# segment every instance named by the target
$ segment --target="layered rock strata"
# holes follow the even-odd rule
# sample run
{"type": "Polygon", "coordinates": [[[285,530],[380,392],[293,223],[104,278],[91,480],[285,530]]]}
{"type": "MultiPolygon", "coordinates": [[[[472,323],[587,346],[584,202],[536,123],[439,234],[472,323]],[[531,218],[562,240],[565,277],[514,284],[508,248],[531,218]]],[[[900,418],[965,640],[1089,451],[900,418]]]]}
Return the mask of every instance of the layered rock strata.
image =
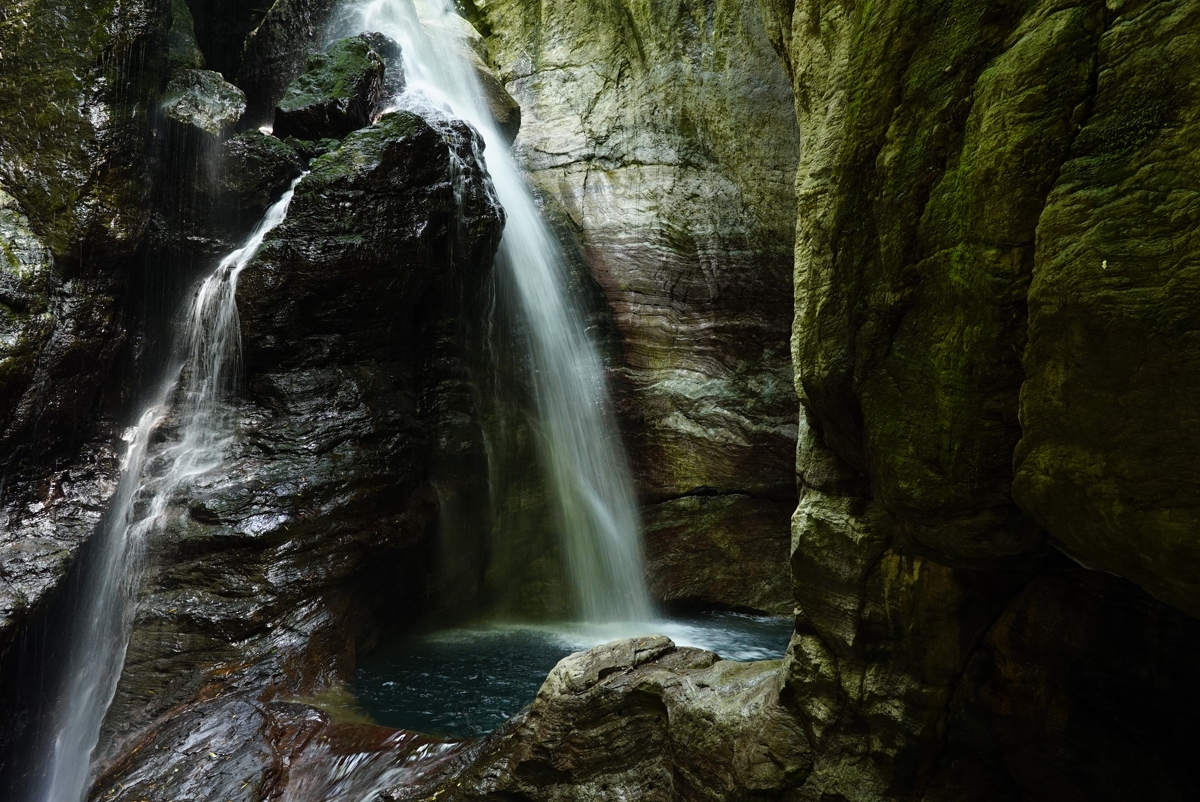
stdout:
{"type": "Polygon", "coordinates": [[[796,415],[788,350],[794,206],[793,184],[799,139],[787,73],[773,48],[757,4],[738,1],[641,6],[573,1],[548,7],[516,0],[469,4],[467,15],[485,35],[488,55],[523,111],[515,149],[533,184],[565,218],[564,227],[580,238],[586,270],[604,298],[605,318],[616,322],[612,377],[646,518],[652,584],[661,600],[788,611],[787,576],[777,559],[788,549],[788,521],[796,499],[794,461],[796,415]],[[719,554],[729,577],[713,584],[693,579],[714,572],[710,557],[719,554]],[[714,503],[687,501],[687,497],[725,496],[714,503]],[[684,511],[703,505],[706,512],[694,518],[684,511]]]}

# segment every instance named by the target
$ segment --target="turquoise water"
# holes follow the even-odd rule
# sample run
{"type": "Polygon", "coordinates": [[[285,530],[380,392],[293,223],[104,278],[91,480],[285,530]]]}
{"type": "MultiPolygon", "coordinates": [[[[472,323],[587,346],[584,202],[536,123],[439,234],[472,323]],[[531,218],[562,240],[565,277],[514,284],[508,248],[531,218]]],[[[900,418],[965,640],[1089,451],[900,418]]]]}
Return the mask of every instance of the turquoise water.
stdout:
{"type": "Polygon", "coordinates": [[[707,648],[732,661],[782,658],[792,630],[792,619],[759,617],[728,613],[710,613],[688,618],[661,621],[633,632],[619,625],[567,628],[499,626],[488,628],[447,630],[385,644],[362,659],[353,688],[360,707],[381,725],[458,738],[483,736],[531,702],[545,677],[562,657],[598,644],[634,634],[666,634],[679,645],[707,648]]]}

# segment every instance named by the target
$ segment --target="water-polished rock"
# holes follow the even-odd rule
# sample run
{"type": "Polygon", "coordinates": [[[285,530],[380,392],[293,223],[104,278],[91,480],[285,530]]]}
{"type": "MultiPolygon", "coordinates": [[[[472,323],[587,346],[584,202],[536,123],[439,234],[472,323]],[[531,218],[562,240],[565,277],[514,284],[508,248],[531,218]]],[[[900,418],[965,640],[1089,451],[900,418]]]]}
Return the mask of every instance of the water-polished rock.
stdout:
{"type": "Polygon", "coordinates": [[[201,702],[176,711],[153,728],[105,771],[90,797],[96,800],[168,802],[192,793],[233,800],[285,799],[498,800],[513,799],[601,802],[635,799],[650,802],[697,802],[716,798],[735,802],[787,797],[802,784],[809,768],[807,737],[780,701],[779,662],[741,663],[723,661],[713,652],[678,648],[664,636],[615,641],[565,658],[551,671],[532,705],[483,740],[457,743],[335,718],[309,705],[279,702],[264,705],[239,697],[201,702]]]}
{"type": "Polygon", "coordinates": [[[256,130],[244,133],[223,141],[219,155],[219,177],[212,201],[215,213],[225,216],[236,215],[239,230],[244,229],[262,216],[268,207],[281,196],[293,180],[303,172],[305,164],[301,156],[288,145],[277,138],[256,130]]]}
{"type": "MultiPolygon", "coordinates": [[[[108,726],[112,733],[134,733],[172,704],[192,698],[210,683],[269,698],[281,692],[311,692],[350,678],[356,649],[383,624],[403,625],[425,604],[439,500],[429,480],[432,460],[441,446],[442,372],[453,370],[454,354],[443,350],[440,326],[447,309],[458,311],[487,283],[503,220],[474,152],[474,132],[461,123],[432,125],[417,115],[401,111],[347,137],[339,149],[316,160],[297,187],[286,220],[273,230],[238,282],[245,380],[230,410],[233,432],[222,470],[200,477],[173,508],[171,524],[150,542],[142,605],[108,726]]],[[[172,437],[170,421],[161,436],[172,437]]]]}
{"type": "Polygon", "coordinates": [[[340,138],[350,132],[369,125],[382,110],[387,99],[385,92],[385,59],[373,49],[367,37],[356,36],[340,40],[329,47],[328,51],[310,56],[306,64],[305,72],[289,85],[275,112],[274,133],[281,138],[292,136],[302,139],[340,138]]]}
{"type": "Polygon", "coordinates": [[[6,795],[5,774],[13,767],[10,746],[23,737],[30,713],[22,707],[42,676],[36,624],[99,519],[115,485],[119,438],[106,404],[121,394],[112,377],[130,331],[126,292],[151,215],[150,200],[154,184],[151,116],[166,78],[166,21],[161,3],[134,2],[100,8],[88,2],[36,0],[5,5],[0,30],[0,312],[0,461],[4,475],[0,497],[0,796],[6,795]]]}
{"type": "Polygon", "coordinates": [[[105,768],[88,798],[101,802],[179,802],[183,800],[220,800],[224,802],[260,802],[265,799],[312,800],[370,799],[374,791],[404,779],[410,785],[441,769],[456,746],[437,739],[355,721],[346,721],[308,704],[277,702],[263,704],[249,697],[233,696],[203,701],[179,710],[156,724],[117,762],[105,768]]]}
{"type": "Polygon", "coordinates": [[[723,661],[712,652],[678,647],[662,636],[618,641],[567,657],[552,670],[531,706],[460,758],[459,766],[415,793],[398,786],[390,791],[396,799],[481,800],[519,799],[591,802],[625,800],[747,800],[779,797],[799,787],[807,776],[809,747],[806,736],[790,712],[780,702],[779,661],[740,663],[723,661]]]}

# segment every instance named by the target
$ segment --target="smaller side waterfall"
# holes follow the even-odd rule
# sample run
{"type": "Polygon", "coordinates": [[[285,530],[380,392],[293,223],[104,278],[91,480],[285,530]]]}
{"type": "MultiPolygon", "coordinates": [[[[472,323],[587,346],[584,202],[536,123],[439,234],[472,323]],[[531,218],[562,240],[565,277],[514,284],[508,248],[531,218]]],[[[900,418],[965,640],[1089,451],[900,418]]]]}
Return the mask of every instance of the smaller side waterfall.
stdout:
{"type": "Polygon", "coordinates": [[[102,723],[118,685],[131,631],[142,550],[148,536],[163,525],[172,501],[192,479],[221,466],[233,432],[226,400],[236,381],[240,351],[240,329],[236,304],[237,277],[255,255],[267,234],[282,222],[300,177],[268,212],[244,245],[224,258],[213,273],[204,280],[192,302],[180,349],[180,356],[152,402],[125,436],[128,446],[116,492],[83,572],[76,609],[68,632],[63,633],[69,645],[64,663],[58,667],[55,695],[34,765],[42,769],[32,780],[25,798],[30,802],[78,802],[84,798],[102,723]],[[165,425],[173,433],[166,444],[153,450],[154,434],[165,425]]]}

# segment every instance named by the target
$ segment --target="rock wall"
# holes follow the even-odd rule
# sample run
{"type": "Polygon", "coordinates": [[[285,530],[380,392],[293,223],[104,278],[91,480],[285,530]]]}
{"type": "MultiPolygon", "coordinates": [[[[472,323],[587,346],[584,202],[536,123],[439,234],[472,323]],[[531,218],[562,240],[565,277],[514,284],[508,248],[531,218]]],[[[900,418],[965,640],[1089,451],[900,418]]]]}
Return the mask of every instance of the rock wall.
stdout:
{"type": "Polygon", "coordinates": [[[153,104],[165,66],[170,13],[160,2],[46,2],[22,0],[0,9],[0,465],[0,686],[11,676],[9,648],[18,626],[27,623],[61,579],[80,544],[88,538],[114,488],[117,465],[109,403],[115,394],[110,379],[128,334],[125,295],[151,217],[153,104]]]}
{"type": "Polygon", "coordinates": [[[652,593],[668,602],[719,603],[787,613],[790,608],[786,578],[787,520],[795,504],[794,459],[796,417],[787,347],[794,217],[793,180],[799,139],[786,72],[768,37],[757,5],[743,2],[640,4],[579,2],[541,4],[518,0],[496,0],[467,7],[467,15],[484,35],[491,61],[521,107],[521,128],[514,147],[531,180],[582,243],[584,260],[617,324],[614,385],[644,507],[652,593]]]}
{"type": "MultiPolygon", "coordinates": [[[[1181,311],[1195,256],[1186,182],[1193,168],[1187,68],[1172,55],[1193,40],[1196,3],[862,3],[799,2],[779,38],[787,45],[804,143],[799,166],[793,353],[804,416],[799,459],[802,495],[793,524],[792,568],[799,608],[785,673],[792,700],[813,740],[814,766],[804,797],[856,800],[1117,798],[1143,778],[1142,749],[1167,753],[1193,702],[1184,682],[1173,713],[1141,700],[1179,681],[1172,665],[1196,665],[1191,621],[1121,580],[1069,566],[1051,547],[1135,582],[1160,599],[1191,613],[1186,574],[1194,539],[1187,523],[1194,499],[1189,404],[1181,396],[1193,368],[1190,313],[1181,311]],[[1123,658],[1108,655],[1101,642],[1127,636],[1123,658]],[[1168,79],[1154,64],[1179,64],[1168,79]],[[1123,688],[1118,701],[1098,688],[1123,688]]],[[[1158,763],[1155,798],[1187,798],[1193,791],[1189,773],[1158,763]]]]}
{"type": "MultiPolygon", "coordinates": [[[[443,375],[453,372],[462,355],[439,346],[440,316],[479,308],[502,226],[502,215],[472,154],[473,132],[461,124],[443,130],[412,114],[397,111],[345,139],[336,150],[316,160],[297,188],[286,219],[270,233],[238,282],[238,306],[243,328],[245,384],[233,410],[235,435],[227,457],[228,470],[199,480],[174,506],[171,524],[151,541],[138,618],[108,726],[117,733],[135,733],[174,704],[233,688],[264,696],[314,693],[352,678],[356,649],[388,626],[401,626],[427,608],[439,501],[430,483],[431,464],[451,437],[444,423],[443,375]]],[[[467,486],[471,475],[453,479],[467,486]]],[[[473,503],[486,504],[485,491],[473,503]]]]}

